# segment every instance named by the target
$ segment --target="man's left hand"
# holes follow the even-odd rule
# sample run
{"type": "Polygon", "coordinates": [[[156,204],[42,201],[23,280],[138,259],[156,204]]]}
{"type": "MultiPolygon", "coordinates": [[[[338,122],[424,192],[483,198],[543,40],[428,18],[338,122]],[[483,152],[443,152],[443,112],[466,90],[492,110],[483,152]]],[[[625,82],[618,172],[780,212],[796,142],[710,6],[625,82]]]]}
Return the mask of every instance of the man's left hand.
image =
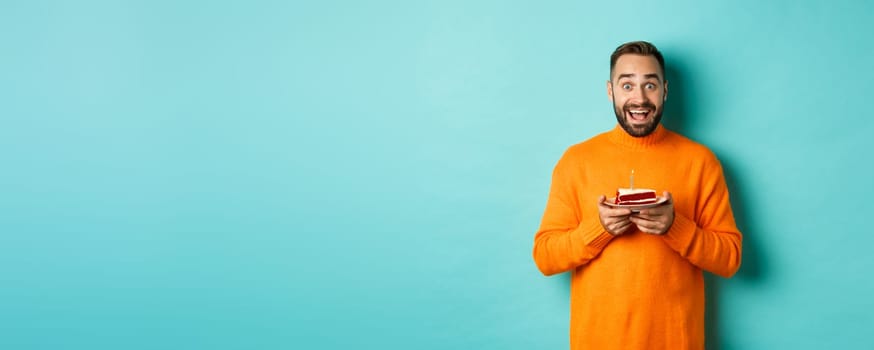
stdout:
{"type": "Polygon", "coordinates": [[[632,214],[629,218],[631,222],[635,224],[639,230],[645,233],[659,235],[665,234],[671,228],[674,218],[674,209],[672,197],[670,193],[666,191],[662,194],[668,199],[665,203],[656,207],[644,209],[632,214]]]}

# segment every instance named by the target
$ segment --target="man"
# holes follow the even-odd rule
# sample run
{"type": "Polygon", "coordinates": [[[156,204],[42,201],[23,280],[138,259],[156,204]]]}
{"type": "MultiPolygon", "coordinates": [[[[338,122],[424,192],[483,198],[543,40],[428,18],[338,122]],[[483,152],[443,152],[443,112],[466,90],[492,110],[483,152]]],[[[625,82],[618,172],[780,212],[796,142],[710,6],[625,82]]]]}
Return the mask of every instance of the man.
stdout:
{"type": "Polygon", "coordinates": [[[570,339],[571,349],[704,349],[704,311],[705,299],[703,269],[724,277],[731,277],[740,266],[742,236],[736,227],[721,166],[714,154],[705,147],[665,128],[660,123],[668,91],[662,54],[649,42],[631,42],[619,46],[611,56],[611,69],[607,89],[618,123],[615,128],[569,148],[555,166],[546,209],[534,243],[533,258],[544,276],[571,271],[571,306],[570,339]],[[666,202],[655,207],[635,210],[607,205],[606,194],[614,194],[619,187],[629,187],[629,176],[634,169],[634,187],[661,190],[666,202]]]}

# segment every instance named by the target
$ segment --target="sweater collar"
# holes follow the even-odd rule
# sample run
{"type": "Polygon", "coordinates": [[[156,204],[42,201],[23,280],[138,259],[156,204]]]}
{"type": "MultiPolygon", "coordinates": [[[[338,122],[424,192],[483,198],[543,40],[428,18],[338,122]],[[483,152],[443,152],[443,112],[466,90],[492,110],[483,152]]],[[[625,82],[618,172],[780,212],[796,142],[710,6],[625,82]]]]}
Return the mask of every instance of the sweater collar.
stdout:
{"type": "Polygon", "coordinates": [[[616,144],[634,149],[643,149],[659,144],[670,132],[660,123],[652,133],[646,136],[640,137],[634,137],[630,135],[617,123],[614,129],[608,132],[608,136],[611,141],[616,144]]]}

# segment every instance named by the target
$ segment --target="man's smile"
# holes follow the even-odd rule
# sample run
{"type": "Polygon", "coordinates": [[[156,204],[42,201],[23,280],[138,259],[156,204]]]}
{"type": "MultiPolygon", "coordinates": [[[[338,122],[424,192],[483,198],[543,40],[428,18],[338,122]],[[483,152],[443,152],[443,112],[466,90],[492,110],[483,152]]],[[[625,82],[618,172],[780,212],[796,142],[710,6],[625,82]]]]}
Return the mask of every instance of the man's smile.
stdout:
{"type": "Polygon", "coordinates": [[[651,102],[645,102],[641,103],[629,103],[624,106],[623,109],[626,119],[630,125],[642,125],[649,124],[655,115],[656,108],[651,102]]]}
{"type": "Polygon", "coordinates": [[[626,114],[629,120],[633,122],[646,122],[649,117],[652,113],[652,110],[648,109],[630,109],[632,110],[627,110],[626,114]]]}

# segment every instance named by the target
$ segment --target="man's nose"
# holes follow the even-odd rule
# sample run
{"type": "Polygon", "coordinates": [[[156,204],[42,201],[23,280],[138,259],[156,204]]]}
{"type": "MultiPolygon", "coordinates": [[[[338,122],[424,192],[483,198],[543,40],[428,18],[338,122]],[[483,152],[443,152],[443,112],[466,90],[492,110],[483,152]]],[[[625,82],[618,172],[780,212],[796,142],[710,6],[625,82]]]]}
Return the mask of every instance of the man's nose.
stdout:
{"type": "Polygon", "coordinates": [[[644,102],[648,101],[647,96],[644,89],[642,87],[637,89],[636,90],[635,88],[632,96],[634,100],[644,102]]]}

